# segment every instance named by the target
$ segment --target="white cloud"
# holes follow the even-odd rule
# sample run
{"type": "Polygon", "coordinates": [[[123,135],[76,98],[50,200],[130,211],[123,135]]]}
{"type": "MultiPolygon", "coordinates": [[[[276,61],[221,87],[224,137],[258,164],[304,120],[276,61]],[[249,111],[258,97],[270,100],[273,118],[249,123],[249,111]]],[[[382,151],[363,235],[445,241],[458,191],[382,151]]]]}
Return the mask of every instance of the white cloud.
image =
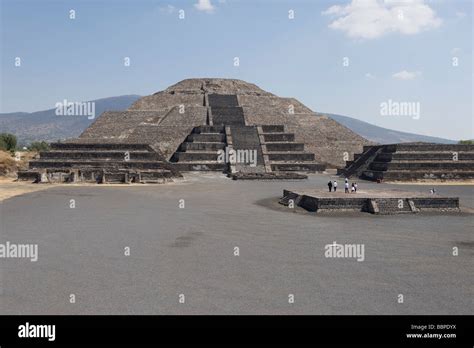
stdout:
{"type": "Polygon", "coordinates": [[[464,18],[468,15],[466,13],[461,11],[457,11],[456,13],[456,17],[460,19],[464,18]]]}
{"type": "Polygon", "coordinates": [[[376,78],[373,74],[369,73],[366,73],[365,76],[367,79],[375,79],[376,78]]]}
{"type": "Polygon", "coordinates": [[[406,71],[408,70],[404,70],[393,74],[392,76],[394,79],[401,80],[412,80],[421,75],[421,72],[417,71],[413,72],[406,71]]]}
{"type": "Polygon", "coordinates": [[[391,33],[398,33],[406,35],[413,35],[425,30],[429,30],[441,26],[442,20],[436,14],[432,8],[426,4],[424,0],[353,0],[345,6],[334,5],[321,13],[325,15],[334,17],[333,21],[329,24],[329,28],[342,31],[350,38],[359,39],[376,39],[391,33]]]}
{"type": "Polygon", "coordinates": [[[210,0],[198,0],[198,2],[194,5],[197,10],[206,12],[211,13],[215,10],[215,8],[212,4],[210,0]]]}

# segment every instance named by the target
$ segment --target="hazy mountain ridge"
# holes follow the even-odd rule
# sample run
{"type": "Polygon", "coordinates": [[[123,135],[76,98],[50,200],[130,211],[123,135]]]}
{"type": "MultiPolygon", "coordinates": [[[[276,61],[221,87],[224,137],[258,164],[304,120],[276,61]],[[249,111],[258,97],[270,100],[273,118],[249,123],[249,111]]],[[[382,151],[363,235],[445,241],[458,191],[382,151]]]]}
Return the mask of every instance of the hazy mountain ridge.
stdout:
{"type": "Polygon", "coordinates": [[[407,142],[422,142],[445,143],[447,144],[452,143],[457,143],[457,141],[438,137],[428,136],[393,130],[381,127],[353,118],[347,116],[324,113],[326,115],[367,139],[378,143],[385,144],[407,142]]]}
{"type": "MultiPolygon", "coordinates": [[[[23,144],[33,141],[38,141],[42,140],[49,141],[55,141],[59,139],[73,138],[78,136],[96,119],[90,119],[86,116],[60,116],[56,115],[56,109],[49,109],[47,110],[30,113],[21,112],[7,113],[0,114],[0,132],[6,132],[15,134],[18,138],[19,142],[23,144]]],[[[119,111],[127,109],[131,104],[141,97],[137,95],[126,95],[122,96],[112,97],[93,100],[95,103],[95,118],[99,117],[104,111],[110,111],[115,110],[119,111]]]]}
{"type": "MultiPolygon", "coordinates": [[[[0,133],[5,132],[16,134],[21,144],[25,144],[35,141],[55,141],[59,139],[73,138],[79,136],[95,119],[90,119],[86,116],[57,116],[54,109],[50,109],[31,113],[17,112],[0,114],[0,133]]],[[[325,113],[325,114],[353,131],[369,140],[379,143],[420,142],[455,143],[457,141],[437,137],[433,137],[392,130],[377,126],[346,116],[325,113]]],[[[142,97],[138,95],[125,95],[123,96],[112,97],[93,100],[95,103],[95,115],[97,119],[104,111],[120,111],[128,108],[138,99],[142,97]]]]}

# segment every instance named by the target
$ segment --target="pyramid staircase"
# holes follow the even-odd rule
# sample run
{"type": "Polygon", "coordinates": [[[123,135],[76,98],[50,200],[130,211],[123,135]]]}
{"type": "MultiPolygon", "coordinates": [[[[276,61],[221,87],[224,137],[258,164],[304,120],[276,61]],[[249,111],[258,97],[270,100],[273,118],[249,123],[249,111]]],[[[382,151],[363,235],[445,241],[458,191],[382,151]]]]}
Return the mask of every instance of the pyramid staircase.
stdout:
{"type": "Polygon", "coordinates": [[[225,127],[220,125],[218,126],[211,126],[207,125],[195,127],[191,133],[180,146],[177,152],[175,152],[170,161],[177,170],[182,171],[218,171],[222,172],[227,171],[228,167],[227,163],[218,163],[218,150],[225,150],[226,142],[225,127]]]}
{"type": "Polygon", "coordinates": [[[155,151],[148,144],[140,144],[84,143],[74,143],[51,143],[51,151],[40,152],[40,158],[29,162],[29,170],[18,172],[18,179],[39,182],[84,182],[107,183],[162,183],[181,176],[177,170],[164,160],[162,155],[155,151]]]}
{"type": "Polygon", "coordinates": [[[314,154],[306,152],[303,143],[295,143],[295,134],[285,132],[285,127],[281,125],[260,126],[246,125],[243,108],[239,105],[237,95],[208,94],[205,98],[205,103],[208,107],[208,114],[207,125],[195,127],[169,160],[178,171],[210,171],[229,172],[234,179],[256,179],[307,178],[294,172],[300,171],[307,172],[325,171],[325,166],[315,162],[314,154]],[[232,149],[238,158],[239,154],[251,154],[252,157],[246,156],[244,161],[233,163],[219,161],[219,151],[228,152],[232,149]]]}

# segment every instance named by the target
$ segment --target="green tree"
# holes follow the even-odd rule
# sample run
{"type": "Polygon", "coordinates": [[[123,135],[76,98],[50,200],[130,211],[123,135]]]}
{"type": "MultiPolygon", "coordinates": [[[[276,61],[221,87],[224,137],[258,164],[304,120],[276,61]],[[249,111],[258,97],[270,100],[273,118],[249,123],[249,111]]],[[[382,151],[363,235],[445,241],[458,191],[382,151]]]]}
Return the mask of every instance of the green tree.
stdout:
{"type": "Polygon", "coordinates": [[[0,149],[7,151],[13,151],[16,149],[17,143],[17,139],[15,135],[8,133],[1,133],[0,136],[0,149]]]}
{"type": "Polygon", "coordinates": [[[37,152],[44,151],[48,151],[50,150],[50,146],[47,142],[43,141],[40,142],[36,141],[34,142],[32,142],[28,148],[28,150],[33,151],[39,151],[37,152]]]}
{"type": "Polygon", "coordinates": [[[460,139],[459,144],[470,145],[474,145],[474,140],[461,140],[460,139]]]}

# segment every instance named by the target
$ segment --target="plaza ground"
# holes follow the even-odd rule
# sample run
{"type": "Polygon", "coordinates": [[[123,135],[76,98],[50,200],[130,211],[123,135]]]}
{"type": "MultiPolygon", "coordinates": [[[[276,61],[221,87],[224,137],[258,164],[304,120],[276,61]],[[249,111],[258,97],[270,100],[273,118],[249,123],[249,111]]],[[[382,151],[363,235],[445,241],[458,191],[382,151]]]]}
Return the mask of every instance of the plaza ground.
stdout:
{"type": "Polygon", "coordinates": [[[362,213],[333,216],[320,216],[297,209],[291,211],[277,202],[284,189],[325,189],[329,175],[311,175],[308,181],[234,181],[217,174],[191,175],[183,181],[167,185],[57,186],[7,199],[0,203],[0,243],[38,243],[39,261],[31,262],[27,259],[0,259],[0,313],[5,314],[471,314],[473,310],[472,294],[474,243],[473,232],[474,186],[462,185],[396,185],[359,182],[359,189],[396,189],[426,192],[434,186],[441,196],[459,196],[463,213],[419,214],[378,216],[362,213]],[[324,246],[335,242],[343,244],[365,244],[365,260],[325,258],[324,246]],[[179,303],[179,294],[185,294],[185,304],[179,303]],[[295,303],[288,303],[288,295],[294,294],[295,303]],[[130,247],[130,256],[124,256],[124,247],[130,247]],[[459,256],[453,256],[453,247],[459,247],[459,256]],[[398,294],[403,294],[404,303],[397,303],[398,294]],[[70,294],[74,294],[77,302],[70,304],[70,294]],[[70,208],[70,199],[75,199],[75,208],[70,208]],[[184,199],[184,209],[179,208],[180,199],[184,199]],[[235,246],[239,248],[239,256],[234,255],[235,246]]]}

